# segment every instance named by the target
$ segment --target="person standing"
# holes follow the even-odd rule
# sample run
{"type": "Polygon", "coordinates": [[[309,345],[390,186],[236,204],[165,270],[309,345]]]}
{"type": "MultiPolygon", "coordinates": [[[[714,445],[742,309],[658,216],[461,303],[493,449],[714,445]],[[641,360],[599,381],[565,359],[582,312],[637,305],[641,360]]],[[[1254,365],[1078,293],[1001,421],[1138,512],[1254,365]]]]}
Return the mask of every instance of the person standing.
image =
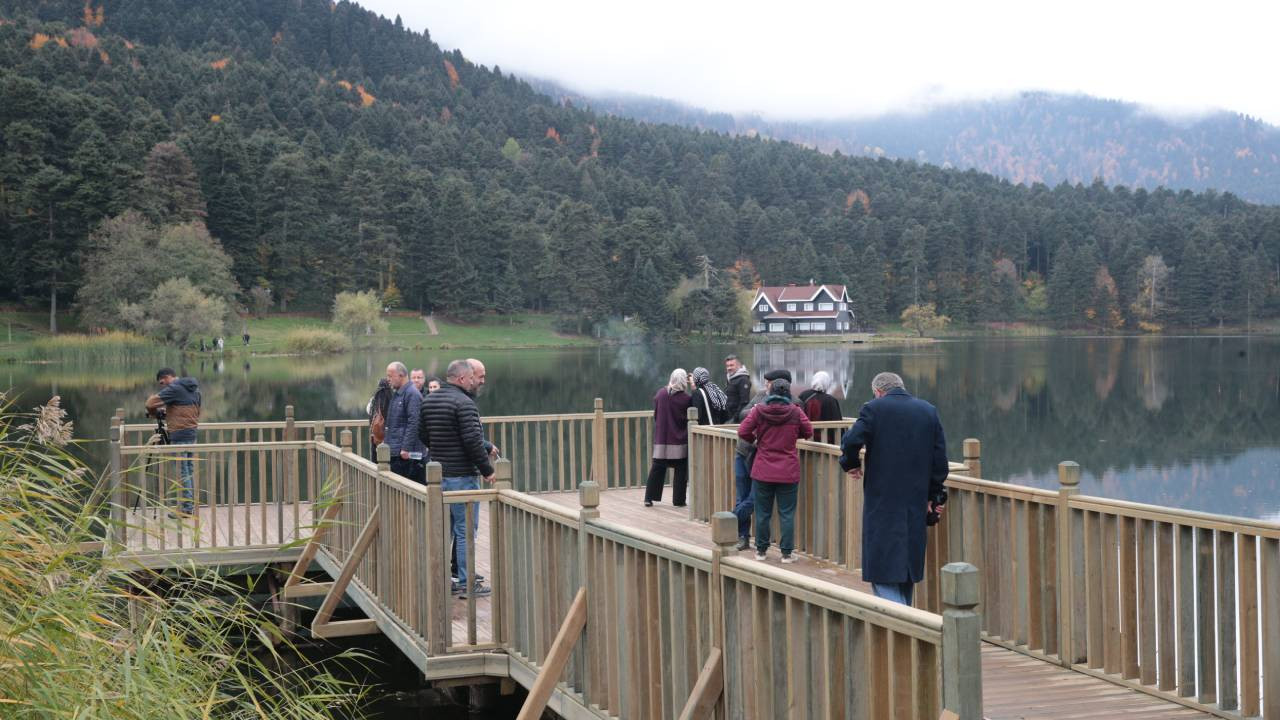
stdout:
{"type": "MultiPolygon", "coordinates": [[[[159,370],[155,377],[160,390],[148,398],[146,405],[147,417],[163,416],[167,425],[169,444],[195,444],[202,402],[197,381],[191,377],[178,377],[174,369],[166,367],[159,370]]],[[[181,513],[191,515],[194,509],[193,465],[190,453],[184,453],[178,467],[182,484],[181,513]]]]}
{"type": "Polygon", "coordinates": [[[725,392],[726,396],[726,409],[728,417],[732,420],[738,419],[740,413],[747,405],[751,397],[751,381],[750,374],[735,354],[730,354],[724,358],[727,381],[725,392]]]}
{"type": "Polygon", "coordinates": [[[948,497],[944,485],[948,472],[945,436],[936,407],[907,393],[900,375],[883,371],[872,380],[873,400],[863,405],[856,423],[843,435],[840,463],[853,479],[863,481],[863,580],[870,583],[876,596],[903,604],[911,604],[914,585],[923,579],[928,517],[940,515],[948,497]],[[858,454],[866,448],[865,468],[858,454]]]}
{"type": "Polygon", "coordinates": [[[794,563],[794,518],[800,478],[800,464],[796,446],[798,440],[812,437],[812,425],[799,407],[792,402],[789,380],[780,378],[772,381],[763,403],[752,408],[738,429],[739,437],[755,443],[756,455],[751,466],[755,504],[756,560],[766,561],[770,540],[773,507],[776,501],[780,526],[779,546],[782,563],[794,563]]]}
{"type": "Polygon", "coordinates": [[[692,397],[692,404],[697,408],[699,425],[713,425],[722,423],[729,419],[726,394],[711,379],[709,371],[703,367],[697,367],[689,374],[694,386],[692,397]]]}
{"type": "Polygon", "coordinates": [[[672,502],[675,507],[686,506],[688,471],[688,420],[687,411],[692,401],[688,391],[690,383],[687,371],[677,367],[670,375],[668,384],[657,391],[654,397],[654,442],[651,467],[647,477],[644,504],[647,508],[661,500],[667,468],[673,468],[672,502]]]}
{"type": "MultiPolygon", "coordinates": [[[[756,452],[756,446],[749,440],[739,437],[737,441],[734,462],[735,486],[736,495],[734,507],[732,511],[738,520],[738,540],[736,549],[741,552],[749,547],[750,527],[754,509],[754,494],[750,471],[756,452]]],[[[763,402],[768,393],[767,384],[779,379],[791,380],[790,372],[784,368],[766,372],[763,377],[766,383],[766,389],[747,401],[732,420],[739,424],[743,422],[753,407],[763,402]]]]}
{"type": "Polygon", "coordinates": [[[428,392],[426,385],[426,378],[425,373],[421,368],[416,368],[410,371],[410,380],[418,390],[421,396],[425,396],[428,392]]]}
{"type": "Polygon", "coordinates": [[[414,383],[409,380],[407,368],[403,363],[397,361],[389,364],[386,369],[386,379],[395,392],[390,401],[386,417],[385,440],[390,449],[390,467],[392,472],[416,482],[425,482],[423,459],[423,444],[418,435],[422,397],[414,383]]]}
{"type": "MultiPolygon", "coordinates": [[[[445,383],[438,391],[428,394],[424,402],[420,418],[419,438],[430,451],[432,459],[443,466],[443,491],[471,490],[478,489],[480,476],[487,484],[494,481],[495,471],[485,446],[478,408],[472,396],[474,373],[467,359],[453,360],[447,368],[445,383]]],[[[472,529],[478,529],[478,505],[474,503],[455,503],[450,505],[451,528],[458,555],[458,585],[455,589],[464,597],[468,591],[467,561],[469,548],[466,536],[466,512],[472,512],[472,529]]],[[[477,579],[473,577],[469,591],[472,596],[484,596],[492,592],[477,579]]]]}
{"type": "MultiPolygon", "coordinates": [[[[843,419],[842,411],[838,400],[829,393],[832,382],[831,375],[825,371],[819,371],[814,374],[810,388],[799,395],[799,403],[809,419],[814,422],[839,421],[843,419]]],[[[843,432],[838,428],[825,428],[815,432],[815,439],[820,442],[837,444],[843,432]]]]}

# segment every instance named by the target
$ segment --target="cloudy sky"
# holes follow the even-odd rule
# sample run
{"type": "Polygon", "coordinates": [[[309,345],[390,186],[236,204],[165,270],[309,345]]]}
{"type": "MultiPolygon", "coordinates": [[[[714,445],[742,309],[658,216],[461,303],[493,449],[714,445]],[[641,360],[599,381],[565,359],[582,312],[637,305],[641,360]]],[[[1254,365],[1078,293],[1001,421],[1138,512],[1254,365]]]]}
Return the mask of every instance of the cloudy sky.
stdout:
{"type": "Polygon", "coordinates": [[[670,98],[713,110],[762,113],[775,117],[827,117],[871,114],[956,99],[988,97],[1028,89],[1074,92],[1141,103],[1166,112],[1190,114],[1221,107],[1280,124],[1280,95],[1274,74],[1280,66],[1280,4],[1266,0],[1187,3],[1128,0],[924,2],[701,0],[560,0],[556,2],[505,0],[357,0],[364,6],[392,18],[398,13],[409,28],[428,31],[446,49],[458,48],[473,62],[555,80],[584,92],[619,91],[670,98]]]}

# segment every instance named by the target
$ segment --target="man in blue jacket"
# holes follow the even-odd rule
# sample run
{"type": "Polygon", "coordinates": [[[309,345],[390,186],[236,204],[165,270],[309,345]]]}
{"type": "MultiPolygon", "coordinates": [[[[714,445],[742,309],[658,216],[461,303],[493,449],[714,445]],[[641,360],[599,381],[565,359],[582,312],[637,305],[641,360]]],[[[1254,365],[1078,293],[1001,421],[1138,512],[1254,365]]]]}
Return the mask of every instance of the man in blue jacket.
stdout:
{"type": "Polygon", "coordinates": [[[422,397],[414,383],[410,382],[407,367],[399,361],[388,364],[386,371],[387,380],[395,392],[388,406],[385,428],[385,441],[391,452],[390,468],[393,472],[416,482],[425,482],[425,468],[422,462],[424,447],[418,433],[422,397]]]}
{"type": "Polygon", "coordinates": [[[923,579],[927,525],[935,523],[947,498],[944,483],[948,473],[945,436],[936,407],[908,394],[900,376],[886,372],[876,375],[871,384],[875,399],[862,406],[857,422],[843,435],[841,465],[854,480],[862,479],[864,499],[862,550],[862,577],[879,597],[910,606],[915,584],[923,579]],[[858,455],[866,447],[865,475],[858,455]]]}

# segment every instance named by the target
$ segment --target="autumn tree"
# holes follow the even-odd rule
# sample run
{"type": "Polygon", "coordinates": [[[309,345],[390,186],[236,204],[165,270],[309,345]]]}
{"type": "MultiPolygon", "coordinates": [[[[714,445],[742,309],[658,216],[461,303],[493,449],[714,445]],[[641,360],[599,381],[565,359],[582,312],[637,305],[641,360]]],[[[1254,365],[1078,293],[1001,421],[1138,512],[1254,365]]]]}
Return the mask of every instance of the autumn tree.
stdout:
{"type": "Polygon", "coordinates": [[[924,337],[926,331],[936,331],[945,328],[950,322],[950,318],[944,315],[937,315],[936,306],[932,303],[910,305],[902,311],[900,317],[903,324],[907,327],[916,331],[919,337],[924,337]]]}

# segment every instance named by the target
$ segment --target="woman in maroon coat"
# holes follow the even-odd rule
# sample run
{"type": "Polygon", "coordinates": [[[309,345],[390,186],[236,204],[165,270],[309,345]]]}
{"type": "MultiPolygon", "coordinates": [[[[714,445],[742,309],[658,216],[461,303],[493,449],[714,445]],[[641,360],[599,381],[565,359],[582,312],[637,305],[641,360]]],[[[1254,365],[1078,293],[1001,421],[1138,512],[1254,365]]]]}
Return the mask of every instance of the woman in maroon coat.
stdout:
{"type": "Polygon", "coordinates": [[[688,475],[688,460],[687,411],[691,404],[689,376],[685,370],[678,368],[672,372],[667,386],[658,390],[654,398],[654,443],[652,464],[646,481],[645,506],[650,508],[654,502],[661,500],[667,468],[674,468],[673,491],[673,506],[685,507],[688,475]]]}
{"type": "Polygon", "coordinates": [[[739,426],[738,437],[755,443],[757,450],[751,469],[755,499],[755,514],[756,560],[766,560],[770,539],[773,504],[777,502],[781,533],[779,545],[783,563],[795,562],[792,552],[794,545],[794,519],[800,474],[800,465],[796,447],[798,440],[812,437],[813,429],[808,417],[791,399],[789,382],[779,378],[770,384],[769,393],[763,403],[755,406],[739,426]]]}

